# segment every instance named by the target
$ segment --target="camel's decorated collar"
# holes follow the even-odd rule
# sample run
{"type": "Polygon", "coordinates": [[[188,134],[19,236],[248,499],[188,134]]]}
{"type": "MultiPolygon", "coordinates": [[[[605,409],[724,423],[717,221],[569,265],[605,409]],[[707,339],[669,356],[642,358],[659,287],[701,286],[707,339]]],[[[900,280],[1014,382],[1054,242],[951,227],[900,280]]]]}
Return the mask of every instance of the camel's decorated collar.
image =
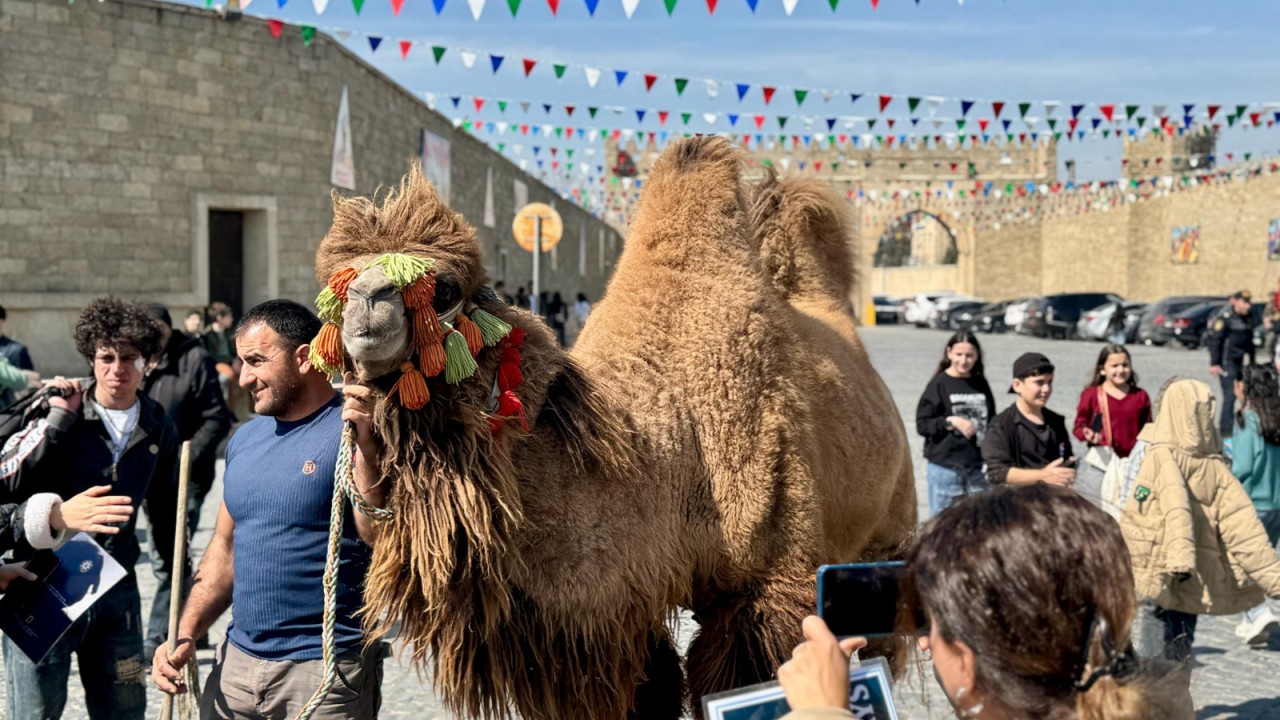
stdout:
{"type": "MultiPolygon", "coordinates": [[[[447,383],[456,384],[474,376],[478,368],[475,358],[485,347],[501,346],[501,355],[490,409],[492,430],[499,431],[505,419],[518,418],[524,423],[522,405],[513,391],[522,383],[520,349],[525,333],[465,299],[438,316],[433,307],[436,285],[434,260],[394,252],[379,256],[360,269],[348,266],[333,272],[316,300],[318,315],[326,322],[311,344],[310,361],[314,367],[332,376],[341,373],[344,362],[341,329],[350,284],[365,270],[378,264],[396,290],[401,293],[410,318],[412,353],[400,366],[401,375],[390,392],[406,409],[417,410],[429,403],[430,395],[425,379],[443,374],[447,383]]],[[[501,302],[492,288],[486,285],[475,296],[478,301],[501,302]]]]}

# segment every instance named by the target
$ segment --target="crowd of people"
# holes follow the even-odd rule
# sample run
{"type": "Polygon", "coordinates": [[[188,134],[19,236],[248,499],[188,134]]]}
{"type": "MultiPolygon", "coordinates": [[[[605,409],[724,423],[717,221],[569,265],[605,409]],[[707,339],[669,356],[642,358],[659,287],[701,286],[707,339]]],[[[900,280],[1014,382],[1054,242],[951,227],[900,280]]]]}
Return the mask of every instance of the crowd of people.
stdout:
{"type": "Polygon", "coordinates": [[[559,291],[540,291],[537,303],[533,301],[532,283],[518,285],[514,296],[509,293],[504,282],[498,280],[494,287],[499,296],[509,305],[531,310],[540,316],[555,333],[561,346],[568,347],[585,327],[592,306],[585,293],[577,293],[576,299],[572,305],[567,304],[559,291]]]}

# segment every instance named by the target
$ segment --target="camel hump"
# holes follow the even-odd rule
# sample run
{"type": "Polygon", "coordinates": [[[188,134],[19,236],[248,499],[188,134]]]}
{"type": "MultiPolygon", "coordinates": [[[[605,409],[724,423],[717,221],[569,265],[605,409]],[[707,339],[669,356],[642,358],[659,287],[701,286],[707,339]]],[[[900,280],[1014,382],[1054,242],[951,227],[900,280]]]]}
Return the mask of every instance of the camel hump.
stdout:
{"type": "Polygon", "coordinates": [[[627,242],[645,248],[676,244],[690,251],[700,247],[719,246],[745,248],[750,239],[744,225],[723,222],[725,218],[745,218],[741,178],[743,163],[742,153],[725,139],[710,135],[679,139],[670,144],[655,163],[646,180],[627,242]]]}
{"type": "Polygon", "coordinates": [[[779,179],[773,169],[767,169],[764,179],[751,189],[749,207],[760,250],[762,268],[772,284],[786,298],[820,295],[831,296],[842,304],[847,303],[855,286],[854,214],[848,203],[825,181],[805,179],[779,179]]]}

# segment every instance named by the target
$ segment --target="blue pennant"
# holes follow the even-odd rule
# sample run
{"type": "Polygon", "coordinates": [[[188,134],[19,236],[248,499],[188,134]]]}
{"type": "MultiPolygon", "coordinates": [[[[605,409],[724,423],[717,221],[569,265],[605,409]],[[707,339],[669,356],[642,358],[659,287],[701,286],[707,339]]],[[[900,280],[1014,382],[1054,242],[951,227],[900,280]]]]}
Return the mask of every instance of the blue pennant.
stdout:
{"type": "Polygon", "coordinates": [[[371,52],[376,52],[382,41],[382,37],[370,36],[369,35],[368,40],[370,46],[371,52]]]}
{"type": "Polygon", "coordinates": [[[753,13],[755,12],[758,4],[758,0],[747,0],[748,5],[753,13]]]}
{"type": "Polygon", "coordinates": [[[635,110],[638,122],[642,123],[644,119],[645,113],[647,111],[640,109],[635,110]]]}
{"type": "Polygon", "coordinates": [[[737,92],[739,97],[739,101],[742,101],[749,90],[750,85],[745,83],[737,83],[736,86],[737,92]]]}
{"type": "Polygon", "coordinates": [[[857,93],[850,93],[851,100],[851,104],[855,104],[862,95],[863,94],[857,93]]]}
{"type": "Polygon", "coordinates": [[[491,63],[493,72],[496,74],[502,64],[504,57],[502,56],[490,54],[491,63]]]}
{"type": "Polygon", "coordinates": [[[826,124],[828,128],[828,131],[832,131],[836,122],[837,122],[837,118],[826,118],[826,124]]]}
{"type": "Polygon", "coordinates": [[[1074,118],[1078,117],[1079,113],[1083,110],[1084,106],[1083,104],[1074,104],[1071,106],[1072,116],[1074,118]]]}
{"type": "Polygon", "coordinates": [[[599,3],[599,0],[586,0],[586,6],[589,12],[589,14],[593,17],[599,3]]]}
{"type": "Polygon", "coordinates": [[[969,100],[961,100],[961,106],[962,116],[966,116],[969,111],[975,103],[975,101],[969,100]]]}
{"type": "Polygon", "coordinates": [[[617,85],[621,86],[627,75],[627,71],[623,70],[615,70],[615,76],[617,85]]]}
{"type": "Polygon", "coordinates": [[[436,14],[439,15],[442,11],[445,5],[446,0],[432,0],[436,14]]]}
{"type": "Polygon", "coordinates": [[[735,114],[728,114],[727,116],[730,123],[731,127],[736,126],[736,122],[738,121],[739,115],[735,114]]]}
{"type": "Polygon", "coordinates": [[[461,96],[451,96],[450,98],[455,109],[457,109],[461,100],[461,96]]]}

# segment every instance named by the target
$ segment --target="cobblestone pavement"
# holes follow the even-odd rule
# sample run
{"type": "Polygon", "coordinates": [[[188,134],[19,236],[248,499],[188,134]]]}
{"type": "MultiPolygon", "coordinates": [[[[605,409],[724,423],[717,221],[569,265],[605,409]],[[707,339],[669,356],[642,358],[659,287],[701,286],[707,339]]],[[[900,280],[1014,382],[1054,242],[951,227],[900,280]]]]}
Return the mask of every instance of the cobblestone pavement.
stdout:
{"type": "MultiPolygon", "coordinates": [[[[1202,618],[1197,638],[1192,690],[1200,720],[1256,720],[1280,717],[1280,633],[1272,637],[1268,650],[1249,650],[1234,636],[1233,629],[1238,617],[1202,618]]],[[[942,353],[947,333],[900,327],[867,328],[861,333],[908,426],[912,426],[917,398],[942,353]]],[[[1013,359],[1022,352],[1034,350],[1046,353],[1057,365],[1057,388],[1050,407],[1072,418],[1079,390],[1091,372],[1100,344],[1042,340],[1011,335],[983,336],[987,376],[997,393],[997,405],[1003,409],[1010,400],[998,392],[1008,379],[1013,359]]],[[[383,718],[413,718],[417,720],[446,720],[450,718],[426,681],[396,656],[385,667],[383,718]]],[[[1170,348],[1133,348],[1134,362],[1144,387],[1154,395],[1168,377],[1176,375],[1208,380],[1206,353],[1170,348]]],[[[895,692],[904,718],[910,720],[954,717],[924,664],[901,680],[895,692]]],[[[221,490],[219,482],[208,500],[194,546],[199,553],[208,542],[221,490]]],[[[66,718],[85,717],[82,694],[74,677],[66,718]]],[[[155,584],[149,567],[141,566],[137,569],[145,607],[149,607],[155,584]]],[[[916,477],[922,519],[927,513],[923,461],[917,460],[916,477]]],[[[687,643],[696,627],[686,614],[681,621],[679,639],[687,643]]],[[[150,688],[149,717],[158,717],[162,695],[150,688]]],[[[200,652],[202,678],[208,674],[213,652],[200,652]]],[[[922,450],[920,438],[910,431],[914,457],[919,458],[922,450]]],[[[211,640],[222,640],[226,618],[211,631],[211,640]]]]}

